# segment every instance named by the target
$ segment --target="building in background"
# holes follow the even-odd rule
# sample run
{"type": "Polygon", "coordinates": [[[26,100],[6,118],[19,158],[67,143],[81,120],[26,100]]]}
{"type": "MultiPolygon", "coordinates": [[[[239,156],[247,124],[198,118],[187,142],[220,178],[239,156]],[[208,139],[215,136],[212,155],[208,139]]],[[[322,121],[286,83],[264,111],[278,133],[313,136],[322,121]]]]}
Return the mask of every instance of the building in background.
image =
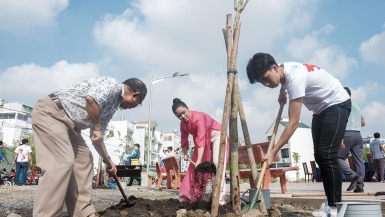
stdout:
{"type": "MultiPolygon", "coordinates": [[[[143,164],[143,171],[145,171],[147,164],[147,144],[146,146],[148,131],[148,121],[128,121],[121,117],[120,121],[110,121],[105,136],[105,143],[107,151],[115,165],[123,164],[122,160],[123,154],[131,154],[133,150],[133,145],[137,142],[140,146],[140,151],[141,155],[139,161],[142,166],[143,164]]],[[[180,147],[180,137],[177,131],[171,133],[167,133],[156,130],[157,125],[157,121],[151,121],[150,135],[150,149],[151,151],[150,172],[155,172],[155,164],[159,159],[159,154],[164,147],[172,146],[174,149],[180,147]]],[[[94,157],[94,169],[96,169],[98,164],[99,156],[92,143],[89,137],[89,129],[82,131],[83,136],[94,157]]]]}
{"type": "MultiPolygon", "coordinates": [[[[293,156],[293,152],[299,153],[300,158],[298,163],[299,171],[299,178],[305,178],[302,162],[306,162],[310,173],[311,171],[310,161],[314,161],[314,153],[312,136],[310,127],[300,121],[297,129],[289,140],[281,149],[278,153],[280,157],[280,162],[274,162],[273,165],[275,167],[288,167],[295,166],[293,156]]],[[[281,118],[278,128],[276,136],[276,143],[281,135],[289,120],[288,118],[281,118]]],[[[288,179],[293,181],[296,180],[296,171],[289,171],[285,173],[288,179]]],[[[265,134],[269,142],[271,137],[275,123],[275,121],[270,127],[265,134]]]]}
{"type": "Polygon", "coordinates": [[[13,146],[16,141],[20,140],[21,137],[29,133],[32,133],[32,129],[31,118],[32,107],[22,103],[18,102],[10,102],[6,103],[0,98],[0,138],[5,144],[5,146],[13,146]]]}

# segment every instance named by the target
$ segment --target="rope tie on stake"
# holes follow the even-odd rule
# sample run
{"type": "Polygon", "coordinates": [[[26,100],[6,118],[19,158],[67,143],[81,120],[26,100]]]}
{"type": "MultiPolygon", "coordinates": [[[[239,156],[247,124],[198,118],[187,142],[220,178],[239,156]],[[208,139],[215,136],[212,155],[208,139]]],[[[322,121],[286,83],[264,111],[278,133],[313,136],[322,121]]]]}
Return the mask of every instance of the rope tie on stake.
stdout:
{"type": "Polygon", "coordinates": [[[230,69],[227,71],[228,74],[232,73],[237,74],[237,72],[238,74],[237,69],[230,69]]]}

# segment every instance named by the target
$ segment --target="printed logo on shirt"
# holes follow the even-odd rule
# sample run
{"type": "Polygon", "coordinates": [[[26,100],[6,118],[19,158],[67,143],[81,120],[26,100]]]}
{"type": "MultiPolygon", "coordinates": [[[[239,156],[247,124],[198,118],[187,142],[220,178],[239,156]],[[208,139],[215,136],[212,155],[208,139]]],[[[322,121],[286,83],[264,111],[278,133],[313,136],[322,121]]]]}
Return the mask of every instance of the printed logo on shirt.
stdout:
{"type": "Polygon", "coordinates": [[[302,64],[307,68],[308,72],[313,72],[315,67],[316,68],[319,70],[320,70],[320,67],[310,64],[302,64]]]}
{"type": "Polygon", "coordinates": [[[27,159],[26,158],[26,156],[22,154],[24,153],[22,153],[23,151],[22,147],[21,149],[20,147],[19,151],[22,156],[21,160],[27,159]]]}

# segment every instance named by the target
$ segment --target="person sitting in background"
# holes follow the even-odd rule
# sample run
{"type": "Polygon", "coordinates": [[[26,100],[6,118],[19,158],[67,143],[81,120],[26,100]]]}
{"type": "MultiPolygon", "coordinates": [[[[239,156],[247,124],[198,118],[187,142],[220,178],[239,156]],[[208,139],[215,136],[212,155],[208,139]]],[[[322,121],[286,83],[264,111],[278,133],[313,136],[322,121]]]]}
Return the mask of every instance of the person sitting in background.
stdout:
{"type": "Polygon", "coordinates": [[[141,186],[141,177],[130,177],[129,184],[128,182],[127,186],[132,186],[134,180],[138,181],[138,185],[141,186]]]}
{"type": "Polygon", "coordinates": [[[161,168],[163,167],[164,163],[163,164],[163,159],[166,158],[167,150],[167,148],[163,148],[163,152],[159,155],[159,164],[161,168]]]}
{"type": "Polygon", "coordinates": [[[173,151],[173,147],[169,146],[168,148],[167,146],[167,153],[165,154],[165,158],[170,158],[168,157],[176,156],[174,152],[173,151]]]}
{"type": "Polygon", "coordinates": [[[134,144],[134,149],[133,153],[129,156],[128,155],[127,160],[124,160],[125,165],[129,165],[127,166],[131,165],[131,159],[139,159],[140,157],[140,149],[139,151],[140,145],[138,144],[134,144]]]}

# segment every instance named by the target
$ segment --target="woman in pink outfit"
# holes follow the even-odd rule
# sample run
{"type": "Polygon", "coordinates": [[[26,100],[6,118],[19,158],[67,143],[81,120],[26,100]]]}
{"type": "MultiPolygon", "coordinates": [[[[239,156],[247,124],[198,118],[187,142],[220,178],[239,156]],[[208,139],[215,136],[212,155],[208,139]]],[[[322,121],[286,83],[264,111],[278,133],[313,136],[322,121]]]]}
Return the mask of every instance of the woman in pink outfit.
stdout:
{"type": "MultiPolygon", "coordinates": [[[[173,101],[172,109],[177,118],[181,120],[180,124],[181,138],[181,145],[185,160],[189,160],[196,163],[190,163],[188,169],[179,189],[180,196],[179,201],[188,201],[192,202],[196,201],[195,195],[205,193],[203,192],[196,192],[200,190],[194,187],[194,170],[201,162],[208,161],[213,162],[217,168],[218,164],[219,151],[220,143],[221,125],[205,113],[196,111],[190,111],[186,104],[176,97],[173,101]],[[191,133],[195,146],[191,160],[187,152],[188,138],[191,133]]],[[[226,191],[225,176],[225,170],[223,170],[220,195],[220,204],[225,204],[225,195],[226,191]]],[[[228,163],[229,144],[227,140],[226,145],[226,150],[225,165],[228,163]]]]}

